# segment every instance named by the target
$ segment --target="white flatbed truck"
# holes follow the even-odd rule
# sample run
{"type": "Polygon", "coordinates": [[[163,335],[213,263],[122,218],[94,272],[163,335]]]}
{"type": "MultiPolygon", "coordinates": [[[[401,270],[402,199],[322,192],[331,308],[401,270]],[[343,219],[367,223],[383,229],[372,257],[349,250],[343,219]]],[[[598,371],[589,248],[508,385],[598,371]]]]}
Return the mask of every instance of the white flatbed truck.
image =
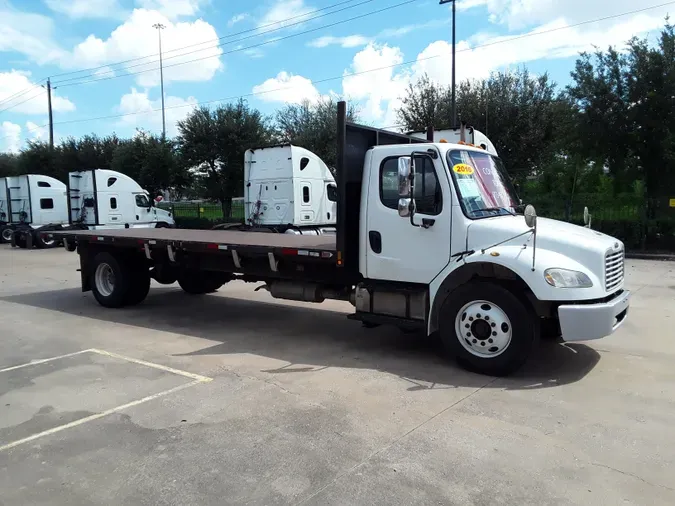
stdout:
{"type": "Polygon", "coordinates": [[[188,294],[208,294],[234,278],[263,284],[273,297],[318,303],[326,299],[350,300],[356,311],[348,317],[370,325],[388,324],[438,335],[449,353],[468,369],[490,375],[507,375],[523,365],[544,328],[568,341],[591,340],[611,335],[626,319],[630,294],[624,287],[624,246],[619,240],[584,227],[537,217],[530,206],[518,216],[519,201],[499,159],[482,148],[464,144],[439,143],[347,123],[344,102],[338,103],[337,218],[335,235],[304,235],[218,230],[140,229],[52,232],[59,240],[77,242],[83,291],[91,290],[101,306],[114,307],[137,304],[147,296],[151,277],[162,283],[178,282],[188,294]]]}

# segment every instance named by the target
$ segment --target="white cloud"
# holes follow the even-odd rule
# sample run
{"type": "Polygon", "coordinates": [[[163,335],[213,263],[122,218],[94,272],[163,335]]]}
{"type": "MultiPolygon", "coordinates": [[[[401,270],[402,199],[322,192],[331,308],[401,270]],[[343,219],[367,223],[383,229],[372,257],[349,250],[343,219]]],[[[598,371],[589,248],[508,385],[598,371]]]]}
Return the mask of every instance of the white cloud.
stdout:
{"type": "Polygon", "coordinates": [[[242,13],[235,15],[228,21],[227,26],[231,28],[232,27],[237,24],[249,18],[249,14],[245,13],[242,13]]]}
{"type": "MultiPolygon", "coordinates": [[[[223,65],[218,56],[222,54],[222,48],[216,46],[218,36],[214,27],[201,19],[190,22],[173,22],[157,12],[143,9],[135,9],[125,23],[116,28],[105,41],[91,34],[85,41],[76,46],[67,61],[71,65],[76,61],[79,68],[92,67],[146,56],[158,53],[158,33],[151,25],[159,22],[166,26],[162,31],[162,43],[164,59],[164,82],[179,81],[206,81],[212,79],[216,72],[223,69],[223,65]],[[184,50],[177,50],[195,43],[200,45],[184,50]],[[176,64],[196,59],[200,60],[176,66],[176,64]],[[200,49],[204,50],[191,54],[182,54],[200,49]]],[[[130,72],[151,71],[140,73],[135,79],[139,85],[145,87],[157,86],[160,81],[157,56],[137,61],[130,62],[124,66],[130,72]]],[[[106,76],[98,72],[101,77],[106,76]]]]}
{"type": "Polygon", "coordinates": [[[118,0],[45,0],[46,5],[52,10],[74,19],[91,18],[108,18],[115,15],[121,11],[121,7],[118,0]]]}
{"type": "MultiPolygon", "coordinates": [[[[8,99],[7,103],[3,102],[0,109],[12,108],[10,110],[15,113],[36,114],[46,114],[48,110],[47,98],[45,89],[37,85],[30,80],[30,73],[14,70],[7,72],[0,72],[0,101],[8,99]],[[27,88],[33,88],[28,91],[24,93],[27,88]]],[[[75,106],[69,99],[57,95],[57,91],[52,90],[52,108],[54,112],[69,112],[75,110],[75,106]]]]}
{"type": "Polygon", "coordinates": [[[257,93],[260,100],[271,102],[296,103],[300,103],[306,99],[313,101],[318,100],[320,96],[319,92],[313,84],[311,80],[299,75],[293,75],[283,71],[274,78],[268,79],[261,84],[253,87],[253,93],[257,93]]]}
{"type": "MultiPolygon", "coordinates": [[[[513,30],[535,25],[549,23],[560,18],[571,24],[629,12],[639,9],[641,5],[631,0],[615,0],[611,2],[580,0],[462,0],[457,3],[458,10],[467,10],[471,8],[482,7],[486,8],[491,22],[506,25],[513,30]]],[[[666,6],[646,11],[647,15],[663,20],[668,11],[669,7],[666,6]]]]}
{"type": "Polygon", "coordinates": [[[136,0],[136,4],[140,7],[149,10],[155,10],[161,13],[167,17],[173,19],[180,17],[190,17],[195,16],[199,13],[201,5],[207,2],[209,0],[136,0]]]}
{"type": "Polygon", "coordinates": [[[339,45],[343,48],[349,48],[356,47],[368,44],[371,40],[371,38],[360,35],[350,35],[348,36],[339,37],[331,36],[323,36],[309,42],[308,45],[312,47],[321,48],[333,45],[339,45]]]}
{"type": "MultiPolygon", "coordinates": [[[[304,0],[280,0],[275,2],[271,9],[270,8],[259,21],[258,26],[261,27],[272,24],[275,26],[269,28],[275,28],[297,23],[305,18],[312,12],[311,8],[304,4],[304,0]]],[[[295,24],[294,28],[300,26],[295,24]]]]}
{"type": "MultiPolygon", "coordinates": [[[[592,51],[595,46],[603,48],[611,45],[622,47],[627,39],[634,35],[643,35],[649,31],[662,29],[664,23],[661,17],[642,13],[572,28],[565,19],[560,18],[526,32],[505,36],[480,33],[467,40],[459,41],[457,45],[457,82],[467,79],[488,77],[491,71],[505,69],[539,60],[565,58],[577,56],[581,51],[592,51]]],[[[345,75],[343,82],[344,93],[365,105],[362,112],[365,119],[387,126],[395,124],[395,111],[400,105],[400,98],[405,92],[405,87],[426,73],[435,82],[445,85],[451,84],[452,55],[450,42],[439,40],[430,44],[417,55],[416,62],[409,67],[405,65],[354,76],[345,75]]],[[[353,72],[357,73],[385,66],[401,63],[404,59],[400,49],[372,44],[355,55],[352,66],[346,74],[353,72]]]]}
{"type": "Polygon", "coordinates": [[[368,36],[357,34],[345,36],[323,36],[312,40],[307,45],[311,47],[323,48],[332,45],[339,45],[344,48],[356,47],[365,45],[371,42],[386,40],[398,37],[402,37],[414,31],[425,29],[434,28],[449,24],[449,19],[435,19],[428,22],[408,25],[403,25],[393,28],[389,28],[382,30],[374,36],[368,36]]]}
{"type": "Polygon", "coordinates": [[[0,124],[0,141],[2,144],[0,147],[0,152],[5,152],[16,153],[20,150],[21,144],[21,126],[9,121],[5,121],[0,124]]]}
{"type": "Polygon", "coordinates": [[[37,140],[41,140],[47,137],[48,133],[48,127],[43,126],[44,125],[39,125],[31,121],[27,121],[25,125],[27,130],[26,132],[27,136],[29,133],[33,138],[37,140]]]}
{"type": "Polygon", "coordinates": [[[0,1],[0,52],[15,52],[24,55],[34,62],[40,64],[52,63],[60,60],[64,53],[58,46],[54,38],[54,23],[49,17],[37,14],[22,12],[14,8],[7,2],[0,1]]]}
{"type": "Polygon", "coordinates": [[[486,6],[490,0],[458,0],[456,7],[457,11],[466,11],[477,7],[486,6]]]}
{"type": "Polygon", "coordinates": [[[382,45],[370,44],[354,56],[351,68],[346,71],[343,80],[343,89],[345,96],[363,102],[361,113],[364,119],[388,126],[395,121],[395,110],[399,107],[401,97],[409,81],[409,76],[407,72],[402,72],[391,66],[403,62],[403,54],[399,48],[382,45]],[[381,69],[372,72],[362,73],[373,69],[381,69]]]}
{"type": "MultiPolygon", "coordinates": [[[[162,129],[161,104],[161,96],[151,101],[148,90],[140,92],[133,88],[131,92],[122,96],[119,104],[115,109],[118,114],[130,114],[121,118],[119,124],[126,127],[140,128],[160,133],[162,129]]],[[[175,136],[177,132],[176,123],[186,117],[197,106],[197,100],[191,96],[186,99],[175,96],[165,96],[166,131],[168,137],[175,136]]]]}

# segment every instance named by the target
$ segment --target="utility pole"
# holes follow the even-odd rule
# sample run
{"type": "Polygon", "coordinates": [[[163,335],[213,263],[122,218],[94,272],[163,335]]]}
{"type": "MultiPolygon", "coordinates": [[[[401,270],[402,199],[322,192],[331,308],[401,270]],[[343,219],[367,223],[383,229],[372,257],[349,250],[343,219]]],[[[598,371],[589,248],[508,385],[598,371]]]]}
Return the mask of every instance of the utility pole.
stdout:
{"type": "Polygon", "coordinates": [[[46,86],[48,99],[48,106],[49,128],[49,141],[50,149],[53,149],[54,144],[53,137],[53,119],[52,106],[51,93],[52,89],[50,80],[48,77],[46,86]]]}
{"type": "Polygon", "coordinates": [[[451,96],[451,109],[452,123],[451,128],[455,128],[457,124],[456,97],[456,84],[455,86],[456,76],[455,70],[456,66],[455,64],[456,46],[456,0],[440,0],[439,4],[441,5],[449,3],[452,3],[452,73],[451,96]]]}
{"type": "Polygon", "coordinates": [[[162,47],[161,30],[165,28],[164,24],[157,23],[152,26],[158,30],[159,42],[159,52],[160,60],[159,58],[160,68],[161,94],[162,118],[162,139],[166,139],[165,116],[164,91],[163,82],[163,70],[162,51],[162,47]]]}

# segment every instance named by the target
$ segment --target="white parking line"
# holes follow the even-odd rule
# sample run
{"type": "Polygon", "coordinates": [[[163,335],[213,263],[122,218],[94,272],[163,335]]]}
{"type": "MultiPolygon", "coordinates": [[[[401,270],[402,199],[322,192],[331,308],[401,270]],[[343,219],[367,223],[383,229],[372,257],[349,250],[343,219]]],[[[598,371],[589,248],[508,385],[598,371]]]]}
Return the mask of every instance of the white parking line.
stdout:
{"type": "Polygon", "coordinates": [[[124,404],[99,413],[88,416],[60,426],[55,427],[10,443],[0,446],[0,452],[7,450],[42,437],[46,436],[99,419],[106,416],[138,405],[201,383],[210,382],[212,378],[154,363],[128,357],[98,349],[87,349],[76,352],[39,360],[6,368],[0,369],[0,373],[49,362],[86,353],[93,353],[153,368],[192,379],[193,381],[155,394],[149,395],[141,399],[124,404]]]}
{"type": "Polygon", "coordinates": [[[54,434],[70,428],[76,427],[85,423],[99,419],[106,416],[138,405],[155,399],[204,382],[201,380],[196,380],[191,382],[184,384],[162,392],[150,395],[138,400],[83,418],[74,421],[27,437],[7,444],[0,447],[0,452],[7,450],[42,437],[54,434]]]}
{"type": "Polygon", "coordinates": [[[45,359],[41,359],[18,365],[0,369],[0,373],[14,370],[30,366],[36,365],[53,361],[74,356],[85,353],[95,351],[91,349],[87,349],[76,352],[53,357],[45,359]]]}
{"type": "Polygon", "coordinates": [[[95,349],[90,349],[88,351],[102,355],[150,367],[190,378],[202,382],[211,381],[211,378],[196,374],[176,369],[163,365],[132,358],[103,350],[95,349]]]}

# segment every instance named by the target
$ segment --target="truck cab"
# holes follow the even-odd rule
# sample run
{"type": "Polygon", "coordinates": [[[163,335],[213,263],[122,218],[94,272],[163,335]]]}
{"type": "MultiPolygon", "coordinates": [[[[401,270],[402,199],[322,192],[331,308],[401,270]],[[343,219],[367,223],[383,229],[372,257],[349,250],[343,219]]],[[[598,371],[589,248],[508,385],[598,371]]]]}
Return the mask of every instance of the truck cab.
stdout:
{"type": "Polygon", "coordinates": [[[84,226],[91,229],[112,228],[142,228],[171,227],[176,224],[170,212],[156,207],[148,192],[130,177],[115,171],[103,169],[94,169],[69,173],[68,198],[70,203],[69,224],[84,226]]]}
{"type": "MultiPolygon", "coordinates": [[[[514,345],[515,334],[534,336],[544,328],[568,341],[597,339],[610,334],[620,326],[627,314],[629,295],[624,289],[624,246],[621,241],[591,229],[550,219],[537,218],[531,207],[526,216],[501,160],[484,149],[464,144],[421,143],[413,145],[383,145],[372,147],[365,156],[360,206],[361,226],[359,233],[359,270],[365,280],[356,295],[357,315],[364,321],[377,321],[377,316],[406,319],[424,314],[428,333],[441,331],[452,349],[471,366],[494,360],[496,372],[509,358],[499,359],[514,345]],[[379,295],[385,295],[380,303],[373,303],[379,295]]],[[[475,367],[485,372],[485,366],[475,367]]]]}

